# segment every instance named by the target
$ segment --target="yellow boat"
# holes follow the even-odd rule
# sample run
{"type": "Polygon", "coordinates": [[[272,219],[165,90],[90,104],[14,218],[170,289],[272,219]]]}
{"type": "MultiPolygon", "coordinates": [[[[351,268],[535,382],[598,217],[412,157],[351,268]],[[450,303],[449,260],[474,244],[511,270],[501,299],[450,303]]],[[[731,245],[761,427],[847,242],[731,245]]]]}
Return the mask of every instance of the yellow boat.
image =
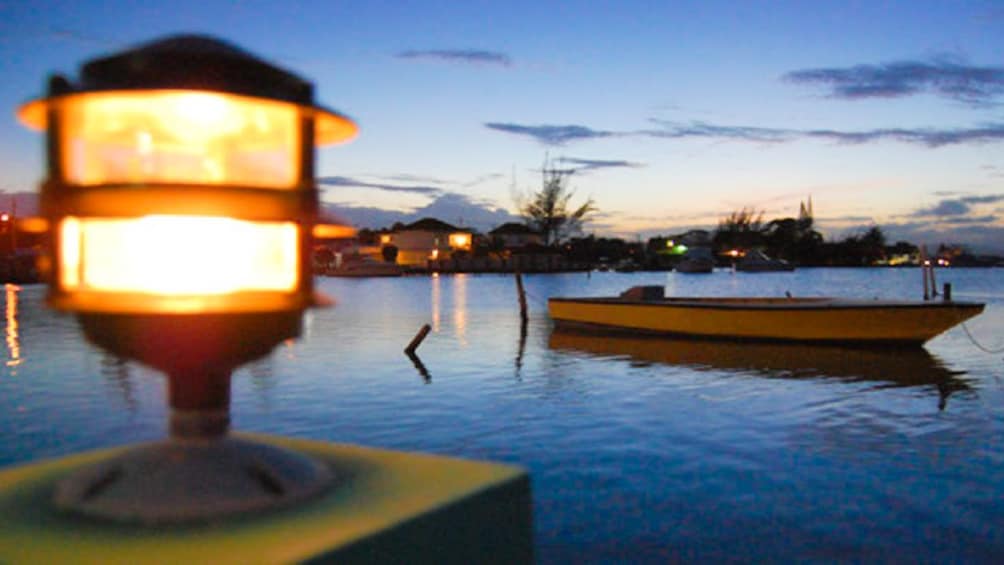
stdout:
{"type": "Polygon", "coordinates": [[[982,312],[985,305],[978,303],[951,301],[923,301],[861,300],[819,297],[803,298],[757,298],[663,297],[662,287],[634,287],[618,297],[590,298],[551,298],[548,303],[550,315],[559,325],[589,327],[611,331],[673,335],[717,339],[845,343],[850,344],[890,344],[918,346],[954,326],[982,312]]]}

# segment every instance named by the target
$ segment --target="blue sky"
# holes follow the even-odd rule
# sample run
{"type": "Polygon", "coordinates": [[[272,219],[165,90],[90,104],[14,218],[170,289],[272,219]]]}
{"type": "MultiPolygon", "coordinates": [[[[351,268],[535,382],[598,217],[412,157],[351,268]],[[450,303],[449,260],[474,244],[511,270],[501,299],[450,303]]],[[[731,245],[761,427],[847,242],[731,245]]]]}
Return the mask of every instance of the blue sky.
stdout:
{"type": "Polygon", "coordinates": [[[515,212],[513,193],[536,188],[544,155],[578,171],[571,177],[578,201],[591,196],[601,210],[589,230],[632,239],[694,227],[713,228],[718,219],[743,206],[764,210],[767,218],[797,214],[799,201],[812,196],[818,226],[835,238],[878,223],[890,236],[920,243],[958,242],[1004,253],[1004,2],[631,2],[204,2],[7,2],[0,5],[0,104],[10,110],[0,124],[0,189],[10,193],[34,191],[43,169],[41,136],[18,126],[12,112],[20,102],[40,93],[48,72],[75,73],[84,60],[170,33],[207,33],[228,40],[314,81],[319,101],[357,119],[362,133],[352,144],[320,149],[318,172],[329,206],[360,226],[376,227],[428,215],[486,230],[515,212]]]}

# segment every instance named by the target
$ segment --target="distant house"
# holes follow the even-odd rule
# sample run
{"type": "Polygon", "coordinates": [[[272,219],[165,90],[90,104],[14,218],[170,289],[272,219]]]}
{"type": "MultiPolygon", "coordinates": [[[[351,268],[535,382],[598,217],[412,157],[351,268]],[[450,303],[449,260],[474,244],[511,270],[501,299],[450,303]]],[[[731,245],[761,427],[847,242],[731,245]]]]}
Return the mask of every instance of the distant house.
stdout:
{"type": "Polygon", "coordinates": [[[457,227],[433,218],[425,218],[381,236],[381,245],[393,245],[398,249],[397,263],[401,265],[425,266],[429,260],[448,258],[454,251],[471,251],[473,234],[471,230],[457,227]]]}
{"type": "Polygon", "coordinates": [[[506,249],[522,248],[531,245],[543,245],[543,238],[541,234],[524,224],[516,222],[508,222],[497,227],[489,232],[492,239],[501,243],[502,247],[506,249]]]}

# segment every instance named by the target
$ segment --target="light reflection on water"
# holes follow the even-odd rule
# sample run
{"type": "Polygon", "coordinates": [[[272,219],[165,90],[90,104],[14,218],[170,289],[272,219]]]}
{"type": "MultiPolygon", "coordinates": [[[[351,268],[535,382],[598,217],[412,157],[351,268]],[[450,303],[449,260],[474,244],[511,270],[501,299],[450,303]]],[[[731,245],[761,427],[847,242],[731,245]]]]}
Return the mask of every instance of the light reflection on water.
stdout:
{"type": "MultiPolygon", "coordinates": [[[[998,503],[1004,491],[1002,358],[977,351],[957,329],[912,352],[788,346],[748,345],[581,335],[553,331],[543,306],[548,295],[610,295],[636,284],[663,284],[676,295],[845,295],[861,297],[918,298],[920,277],[916,270],[805,269],[791,273],[692,276],[660,273],[525,276],[532,317],[523,334],[512,276],[478,275],[376,279],[318,279],[318,288],[337,299],[337,307],[311,311],[301,340],[280,345],[271,356],[238,370],[234,384],[234,426],[242,429],[510,462],[528,466],[533,476],[538,555],[542,561],[699,560],[988,560],[1004,551],[1004,508],[998,503]],[[421,368],[401,351],[426,322],[434,329],[418,350],[421,368]]],[[[71,318],[44,310],[41,286],[7,289],[7,361],[20,360],[0,376],[0,465],[164,436],[165,430],[163,379],[148,369],[107,356],[84,343],[71,318]]],[[[996,348],[1004,337],[1004,283],[999,270],[953,270],[940,273],[938,279],[954,283],[956,298],[987,300],[988,311],[968,324],[974,335],[996,348]]]]}
{"type": "Polygon", "coordinates": [[[22,363],[19,336],[18,311],[18,293],[21,289],[16,285],[8,283],[4,285],[5,289],[5,342],[7,349],[7,357],[6,366],[10,368],[9,373],[12,377],[16,375],[16,367],[22,363]]]}

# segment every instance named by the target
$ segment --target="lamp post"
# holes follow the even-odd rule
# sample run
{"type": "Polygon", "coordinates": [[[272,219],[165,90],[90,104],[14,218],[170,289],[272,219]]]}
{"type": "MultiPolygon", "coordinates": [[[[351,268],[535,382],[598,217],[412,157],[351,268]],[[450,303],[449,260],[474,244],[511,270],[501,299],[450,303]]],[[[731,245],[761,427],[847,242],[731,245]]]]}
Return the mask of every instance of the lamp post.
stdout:
{"type": "Polygon", "coordinates": [[[75,314],[87,339],[114,354],[152,366],[166,374],[170,413],[170,440],[135,449],[81,471],[59,483],[55,502],[66,509],[98,517],[154,523],[201,520],[288,504],[322,492],[334,479],[330,468],[296,452],[228,436],[231,372],[240,365],[269,353],[275,345],[300,334],[302,312],[315,304],[309,259],[319,200],[314,178],[314,145],[349,140],[358,130],[350,119],[314,104],[312,84],[225,43],[201,36],[175,36],[84,64],[78,83],[56,75],[49,82],[49,95],[21,106],[18,117],[29,127],[46,130],[48,174],[41,187],[41,210],[49,225],[49,252],[44,266],[49,280],[49,305],[75,314]]]}

